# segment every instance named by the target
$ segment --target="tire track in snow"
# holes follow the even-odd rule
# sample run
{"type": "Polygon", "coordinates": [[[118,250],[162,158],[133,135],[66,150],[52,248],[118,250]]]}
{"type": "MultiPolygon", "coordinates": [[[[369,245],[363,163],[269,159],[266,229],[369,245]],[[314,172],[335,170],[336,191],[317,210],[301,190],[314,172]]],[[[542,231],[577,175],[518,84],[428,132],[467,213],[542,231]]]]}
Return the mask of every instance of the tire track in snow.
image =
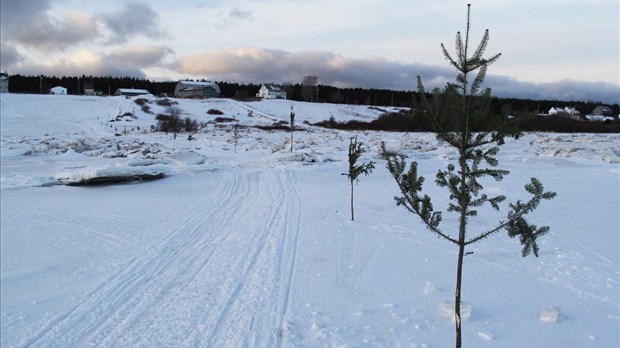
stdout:
{"type": "MultiPolygon", "coordinates": [[[[295,216],[296,221],[293,222],[293,230],[291,232],[290,219],[287,220],[287,230],[286,237],[290,232],[294,233],[290,242],[291,246],[285,249],[287,250],[291,249],[291,255],[287,258],[283,257],[280,269],[284,268],[285,263],[289,264],[288,272],[286,274],[285,283],[283,287],[285,290],[283,295],[278,297],[282,298],[282,302],[279,307],[275,346],[282,347],[288,331],[288,323],[287,319],[289,315],[290,305],[290,295],[294,282],[294,278],[296,270],[297,254],[299,242],[299,235],[301,227],[302,203],[300,195],[292,183],[289,175],[287,175],[288,182],[291,183],[291,187],[295,194],[295,198],[293,202],[294,208],[291,214],[295,216]]],[[[284,242],[285,247],[289,245],[288,238],[284,242]]]]}
{"type": "MultiPolygon", "coordinates": [[[[186,249],[197,242],[200,237],[205,235],[200,227],[208,224],[210,215],[203,213],[202,207],[197,208],[179,226],[159,242],[149,247],[140,255],[132,260],[126,267],[104,281],[91,292],[77,305],[68,311],[50,320],[47,325],[25,342],[21,346],[78,346],[86,342],[97,345],[117,325],[113,319],[117,319],[120,315],[134,310],[140,303],[148,299],[147,295],[168,290],[173,286],[174,278],[167,279],[168,287],[159,288],[154,281],[169,269],[173,261],[186,249]]],[[[239,175],[235,175],[229,179],[221,192],[212,199],[222,201],[222,206],[234,209],[238,203],[235,199],[243,196],[239,182],[239,175]]],[[[181,273],[189,268],[179,267],[181,273]]],[[[159,281],[166,282],[165,278],[159,281]]]]}
{"type": "Polygon", "coordinates": [[[205,206],[196,206],[176,229],[130,261],[127,266],[104,281],[73,308],[51,320],[23,346],[214,346],[268,346],[281,345],[282,326],[287,316],[294,273],[301,212],[301,201],[288,172],[276,169],[266,171],[243,170],[226,178],[222,191],[205,199],[205,206]]]}
{"type": "MultiPolygon", "coordinates": [[[[206,345],[211,347],[232,346],[274,346],[279,337],[280,329],[290,290],[293,268],[286,269],[288,265],[294,265],[296,242],[299,231],[300,199],[287,171],[275,170],[275,175],[268,176],[269,188],[278,188],[266,196],[274,197],[268,216],[257,228],[263,234],[242,277],[238,281],[224,306],[219,308],[216,315],[207,321],[215,322],[213,330],[207,335],[209,339],[206,345]],[[294,231],[290,229],[291,225],[296,226],[294,231]],[[283,308],[282,297],[286,297],[283,308]]],[[[203,346],[203,342],[199,342],[198,346],[203,346]]]]}
{"type": "MultiPolygon", "coordinates": [[[[235,331],[226,330],[227,324],[236,319],[234,312],[238,302],[242,296],[242,292],[251,286],[248,278],[256,272],[258,267],[257,262],[267,243],[267,239],[271,233],[271,230],[280,216],[282,205],[276,203],[270,209],[267,225],[263,228],[258,228],[256,232],[263,234],[251,255],[251,257],[244,271],[242,277],[235,279],[232,291],[217,315],[215,324],[209,336],[208,346],[212,346],[214,342],[221,338],[220,336],[229,336],[230,332],[237,338],[239,327],[235,327],[235,331]]],[[[280,181],[278,181],[280,188],[276,193],[279,194],[275,198],[274,202],[283,201],[283,189],[280,181]]],[[[224,337],[229,340],[232,337],[224,337]]]]}

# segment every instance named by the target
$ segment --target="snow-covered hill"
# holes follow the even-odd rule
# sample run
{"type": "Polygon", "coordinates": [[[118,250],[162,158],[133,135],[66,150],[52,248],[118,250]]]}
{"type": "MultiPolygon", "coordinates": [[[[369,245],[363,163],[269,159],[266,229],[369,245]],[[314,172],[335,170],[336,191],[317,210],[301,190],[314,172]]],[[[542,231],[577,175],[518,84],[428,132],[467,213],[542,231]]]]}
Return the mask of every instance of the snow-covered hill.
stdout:
{"type": "MultiPolygon", "coordinates": [[[[381,142],[419,162],[421,173],[427,176],[425,191],[437,199],[436,206],[446,201],[446,194],[433,185],[434,172],[456,156],[429,134],[333,131],[307,125],[330,118],[372,120],[388,109],[285,101],[239,102],[227,99],[199,100],[170,99],[184,116],[208,124],[190,143],[187,136],[152,132],[156,114],[167,112],[160,98],[146,97],[149,114],[131,98],[1,94],[1,126],[1,246],[1,346],[64,346],[296,347],[300,346],[451,347],[454,328],[450,316],[457,251],[427,232],[415,217],[393,203],[397,188],[378,153],[381,142]],[[356,134],[370,149],[361,160],[376,160],[378,168],[355,187],[356,221],[350,221],[346,164],[348,139],[356,134]],[[78,187],[60,185],[88,177],[164,172],[166,179],[130,184],[78,187]],[[290,152],[289,132],[259,130],[255,125],[269,126],[288,119],[292,105],[300,131],[294,133],[294,152],[290,152]],[[233,124],[240,124],[241,137],[235,145],[233,124]],[[216,122],[216,116],[235,121],[216,122]]],[[[551,232],[542,239],[540,257],[521,258],[519,243],[502,234],[473,246],[465,262],[463,292],[469,315],[464,324],[464,345],[482,347],[614,347],[619,345],[620,149],[617,135],[540,134],[509,141],[500,152],[501,166],[512,172],[502,183],[486,182],[486,191],[506,194],[509,200],[524,198],[523,185],[534,175],[559,197],[542,205],[533,215],[534,222],[551,226],[551,232]]],[[[485,211],[471,229],[493,225],[497,217],[485,211]]],[[[445,227],[455,226],[455,217],[445,214],[445,227]]]]}

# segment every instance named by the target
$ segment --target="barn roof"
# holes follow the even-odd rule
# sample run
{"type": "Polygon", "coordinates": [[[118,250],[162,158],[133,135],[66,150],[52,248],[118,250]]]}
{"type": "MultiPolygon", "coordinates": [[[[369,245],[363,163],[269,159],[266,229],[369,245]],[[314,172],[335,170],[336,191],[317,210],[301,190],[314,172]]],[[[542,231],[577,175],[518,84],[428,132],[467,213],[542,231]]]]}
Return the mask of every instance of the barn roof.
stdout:
{"type": "Polygon", "coordinates": [[[263,84],[267,90],[274,92],[284,92],[283,87],[279,85],[273,84],[263,84]]]}
{"type": "Polygon", "coordinates": [[[177,83],[182,85],[181,86],[180,90],[198,90],[206,87],[210,87],[214,89],[219,93],[220,89],[218,85],[214,82],[206,81],[208,82],[198,81],[192,81],[182,80],[177,83]]]}
{"type": "Polygon", "coordinates": [[[124,88],[119,88],[116,93],[125,94],[137,95],[146,94],[151,94],[148,90],[144,89],[140,89],[124,88]]]}

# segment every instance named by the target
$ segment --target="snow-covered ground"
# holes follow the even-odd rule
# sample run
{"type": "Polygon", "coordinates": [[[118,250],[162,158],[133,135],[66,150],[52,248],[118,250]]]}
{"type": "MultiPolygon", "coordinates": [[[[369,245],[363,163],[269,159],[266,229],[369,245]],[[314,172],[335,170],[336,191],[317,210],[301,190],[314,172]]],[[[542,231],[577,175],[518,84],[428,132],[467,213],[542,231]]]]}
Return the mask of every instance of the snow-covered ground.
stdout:
{"type": "MultiPolygon", "coordinates": [[[[436,208],[447,201],[446,193],[434,185],[434,172],[456,156],[429,134],[333,131],[310,126],[303,121],[374,119],[382,113],[381,108],[277,101],[242,103],[231,100],[175,100],[183,115],[210,124],[190,144],[185,133],[176,137],[150,131],[156,117],[143,111],[131,98],[1,94],[1,347],[44,346],[165,347],[444,347],[453,345],[454,325],[451,318],[457,250],[425,230],[417,218],[393,203],[398,190],[377,151],[381,142],[419,162],[421,173],[427,176],[425,191],[434,197],[436,208]],[[348,141],[355,134],[370,149],[362,159],[377,161],[377,169],[355,187],[356,221],[350,221],[348,182],[345,177],[348,141]],[[65,186],[60,183],[99,176],[160,172],[168,177],[148,182],[97,186],[65,186]],[[296,113],[295,151],[290,152],[289,132],[260,130],[249,126],[288,121],[291,105],[296,113]],[[235,147],[232,128],[239,123],[241,136],[235,147]],[[233,122],[213,123],[217,116],[237,119],[233,122]],[[131,111],[136,117],[115,117],[131,111]],[[224,115],[207,114],[213,108],[224,115]]],[[[527,134],[519,140],[509,140],[500,153],[501,166],[512,172],[503,182],[486,182],[485,191],[505,194],[512,201],[526,196],[523,186],[534,175],[558,198],[544,202],[531,218],[534,223],[551,226],[551,232],[542,239],[540,257],[521,258],[519,242],[502,234],[473,245],[465,261],[463,291],[465,312],[464,345],[471,347],[615,347],[620,345],[619,259],[620,209],[620,145],[618,135],[566,134],[527,134]]],[[[471,231],[494,225],[498,217],[483,211],[471,231]]],[[[154,97],[147,98],[153,114],[166,112],[154,97]]],[[[444,215],[445,229],[456,226],[454,215],[444,215]]]]}

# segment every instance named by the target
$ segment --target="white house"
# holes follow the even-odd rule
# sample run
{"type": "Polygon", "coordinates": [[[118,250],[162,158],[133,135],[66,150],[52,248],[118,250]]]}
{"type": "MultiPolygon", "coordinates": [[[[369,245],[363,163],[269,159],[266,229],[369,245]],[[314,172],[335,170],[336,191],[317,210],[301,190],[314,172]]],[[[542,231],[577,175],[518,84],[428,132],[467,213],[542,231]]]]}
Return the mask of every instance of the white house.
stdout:
{"type": "Polygon", "coordinates": [[[262,84],[256,96],[260,98],[269,99],[287,99],[287,94],[283,87],[278,85],[272,84],[262,84]]]}
{"type": "Polygon", "coordinates": [[[174,92],[174,96],[180,98],[199,98],[197,99],[215,98],[219,97],[221,93],[220,87],[216,83],[207,81],[208,82],[190,81],[182,80],[176,84],[174,92]]]}
{"type": "Polygon", "coordinates": [[[49,91],[50,94],[59,95],[66,95],[67,93],[67,88],[60,86],[56,86],[52,88],[49,91]]]}
{"type": "Polygon", "coordinates": [[[568,107],[568,106],[564,108],[564,111],[572,115],[580,115],[581,113],[574,107],[568,107]]]}
{"type": "Polygon", "coordinates": [[[564,108],[558,107],[551,107],[548,112],[549,115],[552,115],[560,113],[566,113],[566,110],[564,108]]]}

